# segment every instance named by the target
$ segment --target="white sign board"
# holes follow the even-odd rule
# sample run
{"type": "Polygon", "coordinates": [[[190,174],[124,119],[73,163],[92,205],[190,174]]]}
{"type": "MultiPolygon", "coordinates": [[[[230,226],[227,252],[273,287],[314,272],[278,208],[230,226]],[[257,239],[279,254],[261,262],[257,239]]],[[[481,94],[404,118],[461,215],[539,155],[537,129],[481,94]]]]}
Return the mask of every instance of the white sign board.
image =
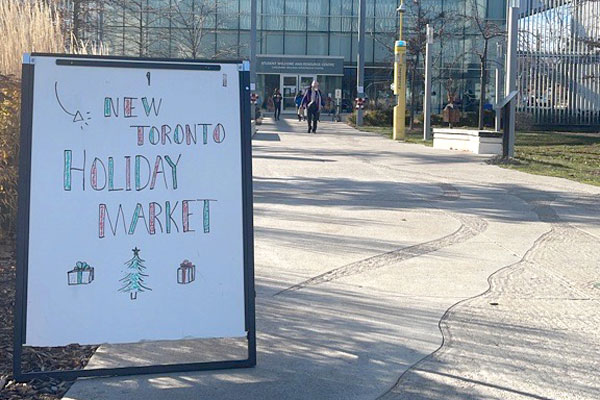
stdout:
{"type": "Polygon", "coordinates": [[[25,344],[36,346],[138,342],[144,340],[173,340],[186,338],[245,337],[244,224],[240,84],[239,64],[157,63],[77,58],[33,56],[34,74],[31,134],[31,159],[25,344]]]}
{"type": "Polygon", "coordinates": [[[335,98],[337,99],[341,99],[342,97],[342,90],[340,89],[335,89],[335,98]]]}

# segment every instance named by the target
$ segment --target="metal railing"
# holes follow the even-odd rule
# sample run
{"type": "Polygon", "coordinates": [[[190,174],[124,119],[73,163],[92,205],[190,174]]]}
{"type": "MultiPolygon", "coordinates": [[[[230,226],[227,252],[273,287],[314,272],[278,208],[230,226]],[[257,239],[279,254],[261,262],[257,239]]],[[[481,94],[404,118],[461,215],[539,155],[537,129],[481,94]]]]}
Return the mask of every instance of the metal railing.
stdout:
{"type": "Polygon", "coordinates": [[[526,12],[522,13],[519,23],[519,71],[518,80],[519,90],[518,111],[532,115],[535,125],[561,125],[600,126],[600,23],[600,0],[524,0],[526,12]]]}

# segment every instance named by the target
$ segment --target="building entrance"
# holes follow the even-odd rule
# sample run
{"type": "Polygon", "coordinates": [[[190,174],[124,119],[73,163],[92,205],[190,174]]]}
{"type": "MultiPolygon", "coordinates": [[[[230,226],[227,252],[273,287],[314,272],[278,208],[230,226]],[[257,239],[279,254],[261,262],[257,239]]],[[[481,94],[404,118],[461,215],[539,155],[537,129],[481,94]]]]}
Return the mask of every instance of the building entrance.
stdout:
{"type": "Polygon", "coordinates": [[[312,81],[316,79],[316,75],[308,75],[304,74],[300,75],[294,74],[282,74],[280,77],[280,85],[283,98],[282,107],[282,112],[287,113],[295,113],[296,111],[295,97],[299,91],[303,91],[311,85],[312,81]]]}

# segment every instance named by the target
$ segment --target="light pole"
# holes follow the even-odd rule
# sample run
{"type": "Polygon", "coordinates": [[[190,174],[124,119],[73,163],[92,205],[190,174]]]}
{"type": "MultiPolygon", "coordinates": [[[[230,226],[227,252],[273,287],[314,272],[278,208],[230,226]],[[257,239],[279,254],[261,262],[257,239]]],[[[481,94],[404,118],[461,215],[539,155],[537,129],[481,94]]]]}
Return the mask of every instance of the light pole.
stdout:
{"type": "Polygon", "coordinates": [[[359,17],[358,43],[357,66],[357,98],[358,98],[356,122],[357,126],[362,126],[363,122],[363,111],[361,101],[365,97],[364,88],[364,69],[365,39],[365,28],[366,0],[359,0],[359,17]]]}
{"type": "Polygon", "coordinates": [[[397,10],[399,17],[399,39],[395,43],[395,54],[394,75],[395,79],[394,86],[394,93],[397,97],[397,104],[394,108],[394,113],[393,140],[404,140],[406,137],[405,127],[406,109],[406,43],[403,39],[403,20],[406,9],[403,0],[397,10]]]}

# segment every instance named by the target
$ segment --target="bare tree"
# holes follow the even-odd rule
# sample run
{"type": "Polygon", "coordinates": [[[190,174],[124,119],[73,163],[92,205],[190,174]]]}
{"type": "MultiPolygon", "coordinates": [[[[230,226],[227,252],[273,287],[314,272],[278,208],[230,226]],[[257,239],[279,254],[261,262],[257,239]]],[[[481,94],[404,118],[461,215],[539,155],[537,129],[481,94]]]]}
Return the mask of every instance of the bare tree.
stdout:
{"type": "Polygon", "coordinates": [[[214,49],[205,49],[205,40],[209,35],[214,37],[218,36],[217,31],[223,27],[228,19],[236,18],[237,14],[233,15],[229,12],[218,10],[220,3],[214,0],[173,0],[171,7],[171,11],[173,22],[179,29],[180,35],[178,39],[178,46],[179,50],[184,56],[192,58],[225,58],[231,55],[237,54],[239,46],[238,44],[226,46],[215,43],[214,49]],[[222,13],[219,16],[218,11],[222,13]]]}
{"type": "Polygon", "coordinates": [[[176,25],[180,26],[182,30],[182,35],[180,43],[178,43],[179,48],[182,53],[192,58],[198,58],[201,56],[206,56],[202,50],[203,39],[207,34],[214,33],[216,26],[216,12],[217,2],[213,0],[175,0],[172,4],[173,19],[176,25]]]}
{"type": "MultiPolygon", "coordinates": [[[[410,124],[409,129],[413,129],[414,125],[415,116],[417,109],[417,96],[418,90],[424,81],[424,64],[427,40],[427,24],[433,27],[437,39],[440,40],[448,36],[446,29],[449,24],[448,13],[443,11],[439,3],[429,2],[425,2],[421,0],[414,0],[406,3],[407,9],[405,16],[406,23],[404,27],[403,38],[407,45],[407,69],[410,75],[410,92],[411,100],[409,104],[410,124]]],[[[394,53],[394,45],[397,33],[391,31],[388,35],[372,34],[375,41],[387,50],[390,55],[390,62],[393,61],[392,57],[394,53]]],[[[436,61],[434,56],[433,64],[435,65],[436,61]]]]}
{"type": "Polygon", "coordinates": [[[577,22],[580,28],[581,32],[572,32],[571,37],[575,40],[579,35],[579,40],[586,44],[590,53],[596,54],[600,53],[600,34],[598,33],[597,26],[600,16],[600,6],[598,6],[599,0],[575,0],[573,6],[573,12],[579,20],[577,22]]]}
{"type": "Polygon", "coordinates": [[[64,38],[64,51],[77,54],[106,54],[108,49],[103,43],[102,33],[103,29],[103,17],[105,4],[110,0],[45,0],[51,7],[52,12],[55,16],[56,22],[64,38]]]}
{"type": "Polygon", "coordinates": [[[504,29],[497,23],[487,18],[486,14],[485,6],[482,6],[478,0],[469,0],[466,7],[466,13],[461,16],[465,23],[467,28],[474,33],[477,37],[473,42],[473,46],[470,52],[478,57],[480,68],[480,81],[478,129],[482,130],[484,127],[484,107],[487,90],[487,71],[488,57],[490,45],[493,40],[504,36],[504,29]]]}
{"type": "Polygon", "coordinates": [[[162,15],[165,11],[164,7],[159,8],[152,4],[161,4],[148,0],[104,0],[106,9],[107,20],[106,23],[110,25],[123,27],[121,53],[126,54],[133,50],[139,57],[148,56],[152,40],[150,36],[150,28],[156,21],[161,19],[162,15]]]}
{"type": "Polygon", "coordinates": [[[70,41],[77,43],[97,39],[95,36],[100,27],[98,21],[98,11],[104,2],[104,0],[55,0],[47,2],[54,7],[53,9],[59,17],[60,27],[66,39],[67,48],[70,41]]]}
{"type": "Polygon", "coordinates": [[[410,56],[407,61],[411,76],[410,83],[411,99],[409,112],[410,114],[410,129],[413,129],[416,110],[416,103],[417,85],[424,81],[424,74],[419,70],[424,71],[424,62],[426,54],[427,36],[427,25],[430,25],[436,33],[438,40],[446,36],[446,29],[448,25],[447,13],[440,9],[439,4],[434,4],[430,2],[425,3],[419,0],[415,0],[412,2],[408,3],[408,11],[410,18],[408,19],[406,40],[407,44],[407,51],[410,56]]]}

